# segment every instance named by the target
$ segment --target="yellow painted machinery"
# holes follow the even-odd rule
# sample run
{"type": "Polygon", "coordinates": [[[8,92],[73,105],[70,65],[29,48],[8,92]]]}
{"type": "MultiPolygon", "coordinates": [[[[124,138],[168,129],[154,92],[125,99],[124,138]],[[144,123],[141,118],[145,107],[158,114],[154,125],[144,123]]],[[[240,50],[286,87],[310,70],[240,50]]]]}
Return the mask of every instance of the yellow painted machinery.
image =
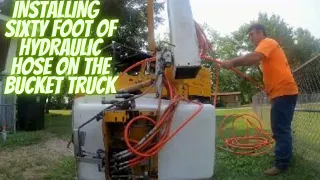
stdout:
{"type": "MultiPolygon", "coordinates": [[[[188,99],[197,100],[203,103],[212,103],[211,97],[212,97],[212,77],[210,69],[202,66],[199,71],[195,78],[181,79],[174,79],[174,72],[172,65],[164,70],[167,78],[173,85],[177,93],[182,96],[188,99]]],[[[121,72],[127,67],[145,59],[153,57],[148,54],[125,46],[115,42],[108,47],[110,55],[112,52],[115,65],[115,72],[121,72]]],[[[155,79],[155,62],[150,62],[144,63],[127,73],[125,73],[119,78],[115,84],[116,90],[121,90],[140,83],[146,82],[151,79],[155,79]]],[[[168,98],[168,94],[164,88],[162,94],[162,98],[168,98]]],[[[140,93],[146,90],[146,87],[141,87],[138,91],[133,93],[140,93]]],[[[152,87],[147,93],[156,93],[156,88],[152,87]]]]}

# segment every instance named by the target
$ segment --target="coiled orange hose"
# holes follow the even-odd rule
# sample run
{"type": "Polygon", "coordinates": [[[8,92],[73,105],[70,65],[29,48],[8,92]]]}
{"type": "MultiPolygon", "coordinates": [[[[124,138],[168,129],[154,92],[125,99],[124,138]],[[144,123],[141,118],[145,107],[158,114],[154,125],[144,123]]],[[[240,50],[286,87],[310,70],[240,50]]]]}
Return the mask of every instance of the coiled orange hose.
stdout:
{"type": "Polygon", "coordinates": [[[263,154],[267,152],[272,149],[272,144],[274,141],[270,133],[264,132],[261,121],[255,116],[250,114],[242,114],[238,115],[236,114],[232,114],[225,117],[222,121],[218,129],[219,136],[224,142],[225,148],[219,147],[217,148],[227,150],[235,154],[242,155],[248,155],[255,156],[263,154]],[[246,134],[238,136],[235,132],[235,122],[239,120],[244,120],[246,124],[246,134]],[[227,119],[232,119],[232,126],[230,131],[232,132],[232,137],[226,138],[223,134],[225,131],[224,127],[227,119]],[[255,131],[255,135],[251,135],[250,130],[252,127],[255,131]],[[252,120],[252,119],[259,124],[257,126],[252,120]]]}
{"type": "MultiPolygon", "coordinates": [[[[220,125],[218,130],[219,132],[219,136],[223,139],[225,148],[219,147],[217,148],[221,149],[226,150],[235,154],[242,155],[248,155],[255,156],[267,153],[268,151],[272,149],[272,145],[274,141],[270,133],[263,132],[262,124],[261,120],[257,117],[249,114],[242,114],[240,115],[229,115],[224,118],[220,125]],[[235,135],[235,128],[234,123],[239,119],[245,119],[246,127],[246,135],[239,136],[235,135]],[[225,132],[224,128],[224,124],[226,120],[232,118],[232,129],[231,127],[232,134],[232,138],[225,138],[222,132],[225,132]],[[256,134],[252,136],[249,132],[250,129],[255,129],[256,134]],[[259,125],[258,127],[248,118],[253,118],[259,125]]],[[[259,88],[264,91],[264,87],[248,76],[244,74],[240,71],[234,68],[230,69],[235,72],[235,73],[256,85],[259,88]]],[[[219,66],[217,66],[216,71],[216,87],[214,95],[214,105],[216,105],[218,89],[219,85],[219,66]]],[[[210,57],[205,56],[201,56],[204,60],[216,63],[217,64],[221,64],[221,62],[217,60],[210,57]]]]}

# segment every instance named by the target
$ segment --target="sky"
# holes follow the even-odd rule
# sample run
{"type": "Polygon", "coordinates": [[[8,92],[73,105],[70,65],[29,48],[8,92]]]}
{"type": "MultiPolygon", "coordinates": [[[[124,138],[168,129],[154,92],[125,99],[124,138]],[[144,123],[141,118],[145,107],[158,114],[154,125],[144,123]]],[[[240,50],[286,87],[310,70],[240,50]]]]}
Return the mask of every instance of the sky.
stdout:
{"type": "MultiPolygon", "coordinates": [[[[259,11],[269,14],[267,15],[275,14],[279,15],[284,21],[294,28],[301,27],[310,31],[313,36],[320,39],[320,0],[190,0],[190,2],[194,19],[199,23],[206,23],[222,35],[226,35],[238,29],[243,24],[251,21],[257,19],[259,11]]],[[[162,16],[167,20],[156,30],[156,34],[161,34],[168,31],[167,10],[164,10],[162,16]]]]}

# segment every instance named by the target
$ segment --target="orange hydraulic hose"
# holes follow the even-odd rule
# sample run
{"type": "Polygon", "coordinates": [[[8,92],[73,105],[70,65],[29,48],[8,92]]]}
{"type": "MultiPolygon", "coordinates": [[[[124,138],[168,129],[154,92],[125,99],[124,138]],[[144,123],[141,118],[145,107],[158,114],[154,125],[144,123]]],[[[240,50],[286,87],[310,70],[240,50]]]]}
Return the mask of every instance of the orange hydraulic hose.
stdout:
{"type": "MultiPolygon", "coordinates": [[[[160,123],[155,124],[155,121],[148,117],[144,116],[139,116],[131,120],[127,126],[127,136],[128,134],[129,128],[133,122],[134,122],[138,120],[147,120],[153,122],[153,123],[157,129],[148,139],[141,144],[136,147],[134,147],[138,150],[146,148],[150,143],[150,142],[161,129],[162,126],[166,123],[168,123],[164,121],[167,120],[169,116],[173,117],[174,109],[172,109],[168,108],[166,112],[164,114],[159,122],[160,123]]],[[[163,82],[164,80],[164,85],[166,88],[168,92],[170,99],[174,99],[169,106],[171,107],[175,105],[178,101],[183,100],[180,98],[173,98],[175,93],[173,88],[171,84],[168,81],[164,75],[163,82]]],[[[133,68],[138,66],[147,61],[154,61],[154,58],[151,58],[135,64],[126,69],[122,74],[126,73],[127,72],[133,68]]],[[[135,162],[139,163],[142,160],[146,158],[142,157],[139,157],[138,155],[138,157],[130,161],[131,163],[135,162]]],[[[167,137],[168,134],[170,129],[168,125],[166,127],[166,131],[162,137],[167,137]]],[[[125,138],[126,143],[130,146],[130,142],[133,142],[129,138],[125,138]]],[[[157,148],[154,148],[155,150],[160,146],[154,146],[157,148]]],[[[133,149],[133,147],[132,146],[129,150],[133,149]]],[[[160,140],[159,143],[161,142],[160,140]]]]}
{"type": "MultiPolygon", "coordinates": [[[[239,114],[241,115],[234,114],[230,114],[232,115],[225,116],[225,117],[222,121],[218,129],[219,136],[223,139],[225,145],[228,149],[227,150],[234,153],[234,154],[243,155],[248,155],[255,156],[263,154],[267,152],[272,149],[272,144],[274,141],[270,133],[267,133],[263,131],[261,122],[256,116],[249,114],[239,114]],[[237,136],[234,131],[235,127],[235,122],[240,119],[244,119],[246,123],[246,135],[244,136],[237,136]],[[232,137],[230,138],[225,138],[223,134],[223,130],[226,120],[230,118],[233,118],[231,132],[232,130],[232,137]],[[249,129],[250,131],[249,125],[255,129],[256,134],[254,135],[250,135],[249,133],[249,129]],[[255,125],[249,118],[254,119],[257,123],[258,121],[258,126],[255,125]]],[[[225,149],[221,147],[217,148],[223,149],[225,149]]]]}
{"type": "MultiPolygon", "coordinates": [[[[264,87],[262,86],[254,80],[237,69],[235,68],[230,69],[235,72],[237,74],[245,79],[246,79],[254,84],[259,88],[264,91],[264,87]]],[[[216,59],[212,58],[211,57],[202,55],[201,58],[207,61],[213,62],[220,65],[222,62],[216,59]]]]}
{"type": "MultiPolygon", "coordinates": [[[[272,147],[273,140],[270,134],[263,131],[261,121],[255,116],[248,114],[244,114],[240,115],[230,115],[225,117],[219,127],[219,135],[224,141],[224,145],[228,148],[217,147],[239,155],[251,155],[253,156],[262,154],[270,150],[272,147]],[[245,119],[246,127],[246,136],[236,136],[234,130],[235,121],[241,119],[245,119]],[[226,119],[234,117],[232,124],[232,138],[225,138],[222,133],[226,119]],[[256,135],[249,135],[249,126],[256,130],[256,135]],[[257,126],[250,120],[247,118],[253,118],[260,124],[257,126]]],[[[198,103],[199,107],[191,116],[185,120],[183,124],[181,125],[169,135],[169,133],[173,116],[177,103],[182,100],[191,102],[175,95],[175,91],[170,82],[164,77],[164,81],[163,79],[164,86],[167,90],[171,102],[161,117],[159,121],[153,121],[155,122],[152,134],[138,146],[132,146],[129,137],[129,131],[130,127],[135,121],[142,120],[152,120],[151,118],[144,116],[138,116],[129,121],[124,130],[124,139],[129,151],[137,156],[127,162],[129,166],[133,166],[139,164],[145,159],[157,154],[168,141],[170,140],[198,114],[204,106],[198,103]],[[157,142],[150,147],[151,142],[165,125],[165,128],[163,133],[157,142]]],[[[204,55],[210,46],[206,45],[207,41],[206,37],[200,34],[204,34],[202,31],[196,35],[201,38],[200,40],[201,58],[207,61],[213,62],[218,65],[220,65],[221,61],[215,59],[204,55]]],[[[263,86],[262,86],[254,80],[235,68],[230,69],[240,76],[251,82],[261,89],[264,90],[263,86]]],[[[147,62],[155,61],[155,58],[149,58],[133,65],[126,69],[119,77],[136,67],[147,62]]],[[[216,105],[219,83],[219,66],[216,66],[216,89],[214,95],[214,104],[216,105]]],[[[197,31],[199,31],[199,26],[197,26],[197,31]]]]}
{"type": "MultiPolygon", "coordinates": [[[[126,127],[125,134],[126,143],[129,149],[137,155],[143,157],[150,157],[156,154],[161,150],[165,143],[166,143],[170,140],[184,127],[193,119],[193,117],[199,113],[203,107],[203,105],[201,104],[199,104],[199,108],[188,118],[184,121],[182,125],[181,125],[175,130],[174,131],[171,135],[164,139],[163,139],[160,141],[153,147],[147,151],[143,153],[138,151],[132,147],[129,141],[128,134],[128,126],[126,127]]],[[[130,120],[129,124],[131,122],[130,120]]]]}
{"type": "MultiPolygon", "coordinates": [[[[181,99],[176,99],[173,103],[169,105],[169,107],[162,117],[160,121],[155,125],[155,128],[157,128],[157,130],[142,144],[136,149],[139,150],[147,143],[153,139],[160,130],[160,127],[164,124],[166,119],[165,118],[170,114],[171,114],[170,108],[174,105],[175,105],[174,103],[179,101],[181,99]]],[[[146,116],[139,116],[134,118],[126,125],[125,134],[125,140],[127,135],[127,139],[130,139],[128,138],[129,134],[129,128],[132,124],[134,122],[143,119],[148,119],[148,117],[146,116]]],[[[129,149],[131,150],[130,147],[129,149]]],[[[132,152],[134,152],[133,150],[132,152]]],[[[131,145],[130,146],[131,148],[131,145]]]]}
{"type": "MultiPolygon", "coordinates": [[[[223,140],[226,148],[218,147],[220,149],[226,150],[235,154],[240,155],[248,155],[255,156],[263,154],[267,152],[272,149],[272,145],[274,141],[270,133],[263,132],[261,121],[255,116],[248,114],[242,114],[240,115],[229,115],[224,118],[219,127],[218,132],[219,130],[219,135],[223,140]],[[235,120],[242,119],[245,118],[246,128],[246,136],[235,136],[235,120]],[[232,128],[231,127],[232,134],[232,138],[227,138],[223,137],[223,131],[225,120],[233,117],[232,128]],[[250,137],[249,131],[251,128],[255,129],[256,135],[250,137]],[[248,117],[252,118],[259,123],[259,127],[256,127],[254,123],[249,120],[248,117]],[[248,143],[242,143],[246,141],[248,143]]],[[[254,80],[240,71],[234,68],[230,69],[242,77],[256,85],[259,88],[264,91],[264,87],[263,87],[258,83],[254,80]]],[[[218,91],[219,83],[219,66],[216,66],[216,87],[214,95],[214,104],[216,105],[218,91]]],[[[205,60],[216,63],[217,64],[221,64],[221,61],[219,61],[210,57],[204,56],[200,56],[205,60]]]]}
{"type": "MultiPolygon", "coordinates": [[[[142,148],[139,148],[135,149],[130,143],[128,140],[129,129],[133,122],[134,122],[143,118],[144,118],[143,116],[139,116],[137,117],[132,119],[127,125],[125,129],[125,137],[126,143],[130,151],[139,156],[145,157],[149,157],[153,155],[145,155],[141,153],[138,152],[138,150],[142,148]]],[[[158,129],[143,143],[146,143],[153,139],[157,134],[160,130],[160,128],[163,124],[164,125],[166,119],[165,118],[169,113],[170,111],[166,111],[168,112],[163,116],[159,122],[158,124],[154,127],[158,129]]],[[[169,108],[171,108],[170,106],[168,109],[169,110],[169,108]]],[[[161,138],[160,140],[162,140],[161,138]]]]}
{"type": "Polygon", "coordinates": [[[136,67],[137,67],[143,64],[144,63],[155,61],[157,59],[154,57],[150,58],[148,58],[144,60],[138,62],[129,67],[119,75],[118,79],[122,77],[123,75],[136,67]]]}
{"type": "MultiPolygon", "coordinates": [[[[142,144],[137,147],[133,147],[128,136],[130,127],[134,122],[143,119],[147,118],[143,116],[139,116],[131,120],[127,125],[125,129],[125,141],[127,145],[129,150],[133,153],[137,155],[137,157],[129,161],[130,165],[134,165],[138,164],[143,160],[156,154],[160,151],[166,142],[173,138],[173,136],[177,133],[192,119],[188,118],[186,121],[187,123],[182,124],[175,132],[168,137],[171,123],[165,119],[172,118],[174,109],[168,110],[157,123],[155,126],[157,130],[142,144]],[[166,124],[167,123],[164,134],[156,144],[152,148],[147,150],[144,152],[140,152],[140,150],[145,149],[159,132],[161,128],[166,124]]],[[[258,128],[253,126],[254,124],[247,119],[246,121],[247,127],[247,132],[246,136],[242,137],[236,137],[234,133],[232,138],[224,138],[221,133],[223,128],[222,124],[223,124],[226,119],[230,117],[235,117],[234,121],[244,116],[250,116],[245,114],[244,115],[238,116],[233,115],[231,116],[226,116],[219,128],[219,133],[220,137],[224,140],[224,143],[228,150],[236,154],[243,155],[259,155],[264,153],[271,149],[273,141],[270,135],[262,131],[262,127],[258,128]],[[249,126],[251,125],[258,133],[254,136],[249,136],[249,126]],[[269,147],[261,152],[254,152],[261,149],[267,146],[269,147]],[[240,143],[245,140],[246,141],[254,141],[254,143],[240,143]],[[263,137],[258,137],[262,135],[263,137]],[[237,151],[241,150],[241,152],[237,151]]],[[[167,89],[169,96],[172,101],[168,107],[172,107],[177,102],[182,100],[180,97],[180,99],[175,96],[174,89],[169,81],[164,77],[164,85],[167,89]]],[[[250,81],[262,89],[264,88],[251,78],[234,68],[232,70],[242,77],[250,81]]],[[[214,104],[216,104],[219,82],[219,66],[217,66],[216,71],[216,87],[214,99],[214,104]]],[[[150,58],[143,61],[137,63],[126,69],[123,73],[127,72],[133,68],[138,66],[146,62],[150,62],[155,60],[154,58],[150,58]]],[[[221,64],[221,62],[217,60],[210,57],[204,56],[200,57],[206,60],[213,62],[217,64],[221,64]]],[[[253,118],[259,122],[261,126],[261,122],[255,117],[253,118]]],[[[232,127],[234,129],[234,122],[232,127]]],[[[224,148],[218,147],[222,149],[224,148]]]]}
{"type": "Polygon", "coordinates": [[[136,121],[144,119],[148,119],[148,117],[143,116],[139,116],[135,118],[128,122],[125,129],[124,135],[126,143],[130,151],[137,155],[137,157],[129,161],[129,165],[132,166],[138,164],[143,160],[156,154],[160,151],[165,144],[167,142],[173,138],[176,134],[192,120],[194,116],[198,114],[201,110],[203,105],[198,103],[199,107],[189,118],[188,118],[170,135],[169,134],[172,119],[177,103],[184,99],[174,95],[175,94],[173,88],[168,80],[164,77],[165,86],[166,86],[170,96],[171,101],[168,107],[160,119],[155,126],[156,130],[157,131],[153,132],[151,136],[147,138],[147,140],[137,147],[133,147],[130,142],[129,135],[129,130],[131,125],[136,121]],[[145,148],[146,146],[144,145],[149,144],[149,143],[156,135],[160,131],[161,127],[166,124],[165,132],[163,134],[158,141],[153,147],[149,149],[144,152],[140,152],[140,150],[145,148]]]}
{"type": "MultiPolygon", "coordinates": [[[[260,120],[255,116],[247,114],[243,114],[241,115],[232,115],[226,116],[220,125],[219,130],[219,136],[224,140],[224,144],[227,148],[226,150],[239,155],[250,155],[254,156],[263,154],[270,150],[274,141],[269,133],[265,133],[262,129],[262,124],[260,120]],[[236,136],[234,132],[234,122],[240,118],[244,118],[249,116],[254,119],[259,123],[260,127],[256,127],[250,120],[246,118],[246,136],[236,136]],[[223,126],[226,119],[230,118],[230,117],[234,118],[232,124],[232,138],[224,138],[222,134],[223,126]],[[258,133],[254,136],[250,136],[249,131],[250,127],[255,129],[258,133]],[[241,143],[245,141],[248,143],[241,143]]],[[[204,33],[198,25],[196,28],[200,44],[200,48],[204,53],[200,54],[201,58],[207,61],[213,62],[218,65],[219,65],[223,62],[210,57],[204,55],[209,49],[207,44],[210,44],[204,34],[204,33]]],[[[249,81],[259,88],[263,91],[265,91],[264,87],[262,86],[254,80],[237,69],[235,68],[230,69],[240,76],[249,81]]],[[[219,67],[220,66],[216,66],[216,83],[214,95],[214,106],[217,102],[217,97],[219,90],[219,67]]],[[[224,149],[219,147],[217,148],[224,149]]]]}

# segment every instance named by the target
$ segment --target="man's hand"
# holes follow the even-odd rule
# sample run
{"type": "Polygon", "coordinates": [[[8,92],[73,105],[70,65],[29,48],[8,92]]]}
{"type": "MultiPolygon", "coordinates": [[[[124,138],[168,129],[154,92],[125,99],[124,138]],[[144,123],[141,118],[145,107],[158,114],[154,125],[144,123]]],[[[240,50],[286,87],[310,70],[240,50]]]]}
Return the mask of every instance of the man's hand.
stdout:
{"type": "Polygon", "coordinates": [[[259,63],[264,59],[264,55],[261,53],[257,52],[253,52],[243,56],[234,58],[235,59],[227,60],[222,61],[221,67],[224,68],[229,69],[241,66],[250,66],[255,65],[259,63]]]}
{"type": "Polygon", "coordinates": [[[234,66],[233,61],[229,60],[225,60],[223,61],[222,62],[221,67],[226,69],[230,69],[234,68],[234,66]]]}

